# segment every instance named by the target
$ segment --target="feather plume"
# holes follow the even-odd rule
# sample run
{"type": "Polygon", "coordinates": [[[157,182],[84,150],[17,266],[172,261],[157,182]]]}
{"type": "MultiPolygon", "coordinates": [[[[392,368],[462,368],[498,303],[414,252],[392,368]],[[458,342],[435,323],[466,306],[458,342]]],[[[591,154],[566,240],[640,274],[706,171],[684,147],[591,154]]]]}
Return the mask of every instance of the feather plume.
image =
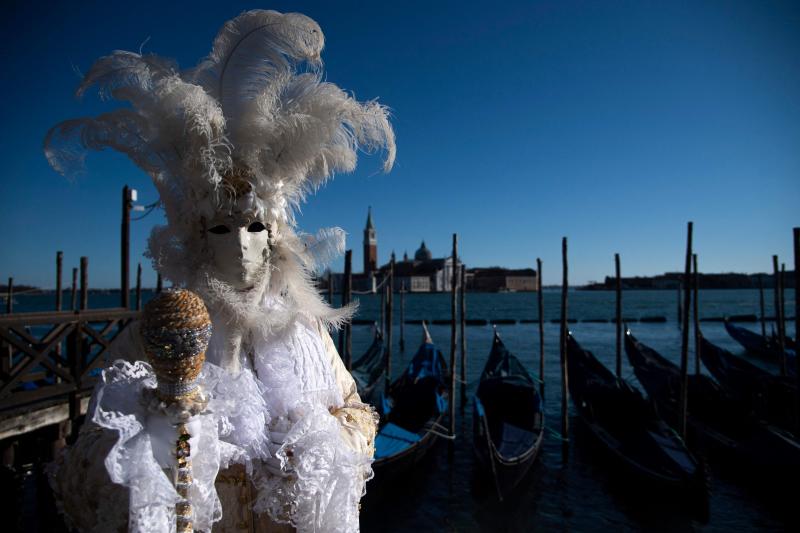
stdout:
{"type": "Polygon", "coordinates": [[[336,258],[344,254],[346,238],[345,233],[341,228],[336,227],[319,229],[315,236],[309,235],[302,235],[300,236],[305,246],[305,254],[308,258],[309,265],[309,269],[313,274],[318,274],[336,258]]]}
{"type": "Polygon", "coordinates": [[[324,46],[324,39],[321,29],[315,21],[301,14],[295,13],[282,14],[272,10],[254,10],[243,13],[225,24],[215,39],[211,54],[194,69],[186,74],[188,78],[199,82],[208,93],[219,100],[226,115],[235,120],[241,113],[240,104],[251,100],[277,79],[291,74],[296,64],[306,62],[311,66],[319,65],[321,52],[324,46]]]}

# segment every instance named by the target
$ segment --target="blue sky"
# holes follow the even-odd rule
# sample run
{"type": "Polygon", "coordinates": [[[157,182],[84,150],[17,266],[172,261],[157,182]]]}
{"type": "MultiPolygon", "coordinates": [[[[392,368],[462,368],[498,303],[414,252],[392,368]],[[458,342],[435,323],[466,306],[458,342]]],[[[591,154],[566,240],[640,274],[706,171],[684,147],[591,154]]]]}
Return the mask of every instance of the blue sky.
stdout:
{"type": "MultiPolygon", "coordinates": [[[[775,252],[791,265],[791,227],[800,225],[800,9],[791,2],[396,2],[234,2],[141,2],[123,9],[110,2],[54,2],[50,9],[27,2],[11,2],[0,22],[4,65],[0,157],[5,166],[0,183],[0,223],[4,227],[0,277],[14,276],[17,282],[53,287],[55,250],[64,250],[66,269],[77,266],[79,255],[90,256],[90,283],[97,288],[118,286],[120,189],[126,183],[139,190],[141,204],[157,199],[149,179],[122,156],[108,152],[89,155],[86,174],[72,183],[50,170],[40,150],[46,130],[60,120],[98,113],[110,106],[89,93],[79,102],[72,93],[95,58],[115,49],[142,50],[176,58],[183,67],[193,65],[207,53],[221,24],[245,9],[260,8],[303,12],[319,22],[326,36],[326,77],[362,99],[378,98],[392,109],[398,144],[397,165],[389,175],[380,174],[380,159],[364,156],[355,174],[338,176],[307,203],[298,219],[302,231],[340,225],[348,232],[357,270],[361,264],[361,236],[368,204],[373,206],[382,263],[392,251],[413,253],[423,238],[436,256],[447,253],[453,231],[459,233],[462,256],[468,265],[526,267],[543,258],[546,284],[560,280],[560,239],[569,236],[571,283],[600,279],[613,271],[613,252],[621,252],[624,275],[654,274],[682,268],[686,221],[693,220],[701,271],[768,271],[775,252]]],[[[151,226],[164,222],[160,212],[132,224],[132,261],[143,261],[145,286],[154,285],[155,275],[142,255],[151,226]]]]}

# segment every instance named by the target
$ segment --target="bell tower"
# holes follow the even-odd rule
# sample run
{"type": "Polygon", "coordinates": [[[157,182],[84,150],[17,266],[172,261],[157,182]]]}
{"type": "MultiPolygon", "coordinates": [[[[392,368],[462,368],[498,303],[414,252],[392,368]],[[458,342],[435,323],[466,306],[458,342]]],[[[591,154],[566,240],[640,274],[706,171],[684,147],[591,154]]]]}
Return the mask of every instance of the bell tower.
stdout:
{"type": "Polygon", "coordinates": [[[377,241],[376,232],[373,223],[370,206],[368,209],[368,216],[364,233],[363,248],[364,274],[377,270],[377,241]]]}

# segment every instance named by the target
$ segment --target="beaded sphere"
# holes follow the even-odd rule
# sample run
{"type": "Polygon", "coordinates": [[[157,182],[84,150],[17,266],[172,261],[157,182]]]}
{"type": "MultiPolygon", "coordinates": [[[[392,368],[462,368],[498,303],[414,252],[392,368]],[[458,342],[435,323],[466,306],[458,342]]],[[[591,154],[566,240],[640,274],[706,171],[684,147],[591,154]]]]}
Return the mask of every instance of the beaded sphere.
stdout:
{"type": "Polygon", "coordinates": [[[184,289],[173,289],[161,293],[146,304],[140,329],[144,342],[145,351],[158,379],[158,392],[161,397],[167,400],[179,399],[193,393],[197,390],[196,380],[202,368],[209,339],[211,335],[211,321],[207,310],[201,298],[192,292],[184,289]]]}

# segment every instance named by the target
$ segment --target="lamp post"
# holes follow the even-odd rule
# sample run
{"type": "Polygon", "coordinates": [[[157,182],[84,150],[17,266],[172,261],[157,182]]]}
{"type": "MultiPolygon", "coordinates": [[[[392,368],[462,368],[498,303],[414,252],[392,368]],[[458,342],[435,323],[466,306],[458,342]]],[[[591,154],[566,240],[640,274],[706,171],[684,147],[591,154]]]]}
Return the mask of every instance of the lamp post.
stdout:
{"type": "Polygon", "coordinates": [[[137,190],[131,189],[126,185],[123,189],[122,194],[122,212],[121,237],[121,307],[129,310],[130,304],[130,287],[129,283],[130,257],[130,214],[133,202],[137,200],[137,190]]]}
{"type": "Polygon", "coordinates": [[[130,188],[126,185],[122,191],[122,211],[121,234],[121,308],[130,309],[130,233],[131,211],[144,211],[146,207],[134,204],[138,199],[138,190],[130,188]]]}

